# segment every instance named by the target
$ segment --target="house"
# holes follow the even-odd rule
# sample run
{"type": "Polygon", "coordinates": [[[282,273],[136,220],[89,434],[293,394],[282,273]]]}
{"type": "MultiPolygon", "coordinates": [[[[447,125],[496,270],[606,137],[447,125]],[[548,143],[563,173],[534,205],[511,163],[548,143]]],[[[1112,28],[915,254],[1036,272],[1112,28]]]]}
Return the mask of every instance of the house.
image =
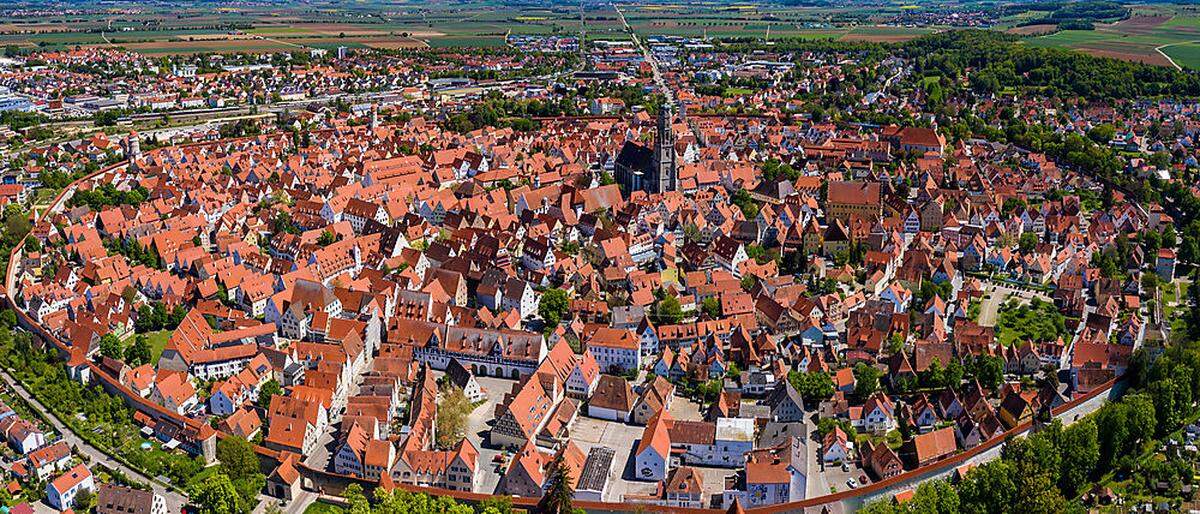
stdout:
{"type": "Polygon", "coordinates": [[[901,447],[900,455],[911,468],[919,467],[935,462],[952,454],[958,450],[955,434],[955,428],[947,427],[927,433],[916,435],[901,447]]]}
{"type": "Polygon", "coordinates": [[[661,497],[665,505],[669,507],[692,508],[700,508],[704,506],[703,491],[703,483],[697,470],[689,466],[681,466],[672,471],[669,477],[661,486],[661,497]]]}
{"type": "Polygon", "coordinates": [[[641,348],[639,340],[631,331],[606,327],[598,327],[586,341],[586,351],[591,354],[602,372],[612,372],[623,373],[640,369],[641,365],[641,348]]]}
{"type": "Polygon", "coordinates": [[[602,501],[613,472],[613,464],[616,452],[611,448],[598,446],[591,449],[588,454],[576,483],[574,496],[575,500],[592,501],[602,501]]]}
{"type": "Polygon", "coordinates": [[[390,441],[375,439],[362,428],[359,424],[355,423],[347,430],[343,430],[345,434],[342,443],[334,457],[334,469],[337,473],[356,476],[374,480],[378,480],[381,475],[390,471],[396,458],[396,448],[390,441]]]}
{"type": "Polygon", "coordinates": [[[641,386],[641,392],[634,404],[629,421],[635,424],[644,425],[654,416],[663,410],[669,410],[675,395],[675,386],[663,377],[652,374],[653,378],[641,386]]]}
{"type": "Polygon", "coordinates": [[[53,480],[46,487],[46,502],[59,511],[63,511],[75,506],[75,501],[78,495],[83,492],[94,492],[96,487],[94,477],[86,465],[81,463],[53,480]]]}
{"type": "Polygon", "coordinates": [[[167,505],[163,496],[153,492],[130,488],[108,483],[100,485],[96,494],[96,514],[167,514],[167,505]]]}
{"type": "Polygon", "coordinates": [[[781,422],[788,422],[803,421],[805,414],[803,398],[790,382],[785,380],[781,387],[777,385],[762,403],[771,408],[772,421],[781,422]]]}
{"type": "Polygon", "coordinates": [[[741,277],[741,264],[749,259],[743,244],[735,239],[722,235],[712,242],[712,252],[716,262],[720,267],[737,277],[741,277]]]}
{"type": "MultiPolygon", "coordinates": [[[[756,507],[798,501],[805,498],[809,471],[808,467],[809,461],[805,443],[800,437],[789,437],[782,443],[773,447],[757,449],[748,454],[745,469],[744,498],[738,498],[751,507],[756,507]]],[[[728,498],[723,503],[728,504],[733,498],[728,498]]]]}
{"type": "Polygon", "coordinates": [[[851,215],[857,215],[873,222],[880,217],[882,209],[880,182],[849,182],[835,181],[828,184],[826,212],[829,217],[844,223],[849,223],[851,215]]]}
{"type": "Polygon", "coordinates": [[[884,392],[875,392],[861,407],[852,407],[850,416],[852,424],[856,429],[877,434],[882,434],[896,428],[895,410],[891,400],[884,392]]]}
{"type": "Polygon", "coordinates": [[[267,493],[274,497],[289,501],[300,495],[301,477],[296,467],[299,456],[290,452],[284,454],[281,462],[266,480],[267,493]]]}
{"type": "Polygon", "coordinates": [[[489,440],[492,445],[508,448],[521,448],[539,433],[548,420],[552,409],[559,399],[553,390],[548,391],[542,381],[530,375],[514,386],[504,404],[496,406],[496,421],[489,433],[489,440]]]}
{"type": "Polygon", "coordinates": [[[665,478],[671,456],[672,441],[668,427],[671,421],[667,411],[663,411],[649,420],[635,450],[634,457],[634,479],[648,481],[660,481],[665,478]]]}
{"type": "Polygon", "coordinates": [[[1176,254],[1174,250],[1169,248],[1163,248],[1158,251],[1155,268],[1156,274],[1164,281],[1169,282],[1174,279],[1176,264],[1176,254]]]}
{"type": "Polygon", "coordinates": [[[244,405],[224,419],[218,424],[218,428],[221,430],[249,440],[254,439],[257,434],[261,431],[262,425],[262,421],[258,414],[257,409],[250,405],[244,405]]]}
{"type": "Polygon", "coordinates": [[[744,465],[746,454],[753,450],[753,440],[755,423],[753,419],[723,417],[712,422],[676,420],[670,428],[670,438],[673,449],[679,450],[680,459],[687,464],[738,468],[744,465]]]}
{"type": "Polygon", "coordinates": [[[585,399],[591,397],[599,382],[600,368],[593,354],[587,351],[583,355],[573,356],[572,360],[574,364],[565,382],[567,395],[577,398],[585,399]]]}
{"type": "Polygon", "coordinates": [[[1025,421],[1032,419],[1035,413],[1035,407],[1030,398],[1025,395],[1018,392],[1009,392],[1003,399],[997,412],[1000,419],[1008,428],[1012,428],[1025,421]]]}
{"type": "Polygon", "coordinates": [[[26,454],[45,445],[46,439],[44,432],[32,423],[15,416],[11,416],[0,420],[0,433],[3,433],[9,445],[20,454],[26,454]]]}
{"type": "MultiPolygon", "coordinates": [[[[573,443],[568,441],[559,451],[557,456],[544,453],[531,441],[518,453],[514,455],[508,468],[500,480],[497,492],[511,495],[531,497],[540,497],[546,488],[550,486],[549,465],[560,456],[568,469],[568,474],[573,482],[577,482],[584,465],[585,457],[581,450],[573,443]]],[[[574,483],[570,487],[576,487],[574,483]]]]}
{"type": "Polygon", "coordinates": [[[185,373],[160,373],[151,392],[150,399],[167,409],[181,415],[191,411],[199,402],[194,388],[185,373]]]}
{"type": "Polygon", "coordinates": [[[866,467],[871,470],[874,476],[878,480],[886,479],[900,474],[903,470],[903,463],[899,456],[886,444],[878,444],[864,450],[866,462],[866,467]]]}
{"type": "Polygon", "coordinates": [[[28,470],[40,480],[45,480],[55,473],[65,470],[70,461],[71,455],[71,449],[65,441],[60,441],[53,444],[42,447],[29,452],[27,462],[28,470]]]}
{"type": "Polygon", "coordinates": [[[326,407],[319,401],[288,396],[277,395],[272,398],[267,413],[269,424],[268,433],[264,441],[264,445],[275,450],[288,451],[306,455],[315,449],[319,438],[328,425],[328,417],[326,407]]]}
{"type": "Polygon", "coordinates": [[[832,431],[827,432],[822,439],[821,454],[822,460],[827,463],[845,462],[849,460],[853,447],[854,443],[850,441],[846,433],[839,427],[835,427],[832,431]]]}
{"type": "Polygon", "coordinates": [[[613,421],[628,422],[630,413],[633,409],[634,395],[628,382],[625,378],[613,375],[601,375],[598,385],[588,404],[588,416],[613,421]]]}
{"type": "Polygon", "coordinates": [[[446,369],[446,375],[452,384],[462,390],[469,402],[473,403],[481,401],[485,398],[484,391],[476,379],[473,373],[464,366],[456,359],[452,358],[446,369]]]}

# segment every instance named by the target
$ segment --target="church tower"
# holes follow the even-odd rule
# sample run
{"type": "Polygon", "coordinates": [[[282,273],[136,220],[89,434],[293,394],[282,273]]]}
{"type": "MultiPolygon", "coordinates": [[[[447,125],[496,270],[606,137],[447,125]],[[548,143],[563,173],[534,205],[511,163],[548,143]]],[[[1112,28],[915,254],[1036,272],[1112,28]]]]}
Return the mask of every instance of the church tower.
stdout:
{"type": "Polygon", "coordinates": [[[664,104],[660,110],[658,121],[656,142],[654,151],[655,159],[655,193],[676,190],[676,162],[675,139],[672,129],[673,112],[670,104],[664,104]]]}
{"type": "Polygon", "coordinates": [[[131,131],[127,136],[125,143],[126,148],[125,149],[126,157],[131,161],[135,160],[141,157],[140,142],[140,137],[136,131],[131,131]]]}

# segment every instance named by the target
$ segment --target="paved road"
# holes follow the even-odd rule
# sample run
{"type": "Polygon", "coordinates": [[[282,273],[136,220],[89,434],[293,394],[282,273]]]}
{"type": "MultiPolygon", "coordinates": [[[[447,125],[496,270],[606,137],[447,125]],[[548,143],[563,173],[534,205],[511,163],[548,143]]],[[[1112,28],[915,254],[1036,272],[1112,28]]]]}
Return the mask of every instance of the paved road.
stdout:
{"type": "Polygon", "coordinates": [[[657,62],[649,48],[644,45],[623,14],[617,5],[613,2],[612,7],[616,12],[622,24],[651,67],[654,80],[659,90],[665,96],[665,103],[669,106],[674,106],[675,102],[673,92],[667,85],[661,73],[657,62]]]}
{"type": "Polygon", "coordinates": [[[64,440],[76,448],[76,450],[88,456],[93,464],[102,463],[111,468],[120,470],[128,476],[150,484],[154,492],[164,497],[166,501],[168,513],[180,512],[182,507],[189,502],[183,495],[167,488],[153,480],[139,471],[132,469],[113,459],[103,452],[86,442],[58,419],[50,410],[45,407],[5,370],[0,370],[0,377],[27,402],[50,420],[53,428],[61,434],[64,440]]]}
{"type": "MultiPolygon", "coordinates": [[[[278,514],[302,514],[307,508],[311,504],[318,500],[319,494],[312,491],[301,489],[299,495],[280,507],[278,514]]],[[[280,506],[279,500],[272,497],[264,497],[251,513],[254,514],[265,514],[271,505],[280,506]]]]}

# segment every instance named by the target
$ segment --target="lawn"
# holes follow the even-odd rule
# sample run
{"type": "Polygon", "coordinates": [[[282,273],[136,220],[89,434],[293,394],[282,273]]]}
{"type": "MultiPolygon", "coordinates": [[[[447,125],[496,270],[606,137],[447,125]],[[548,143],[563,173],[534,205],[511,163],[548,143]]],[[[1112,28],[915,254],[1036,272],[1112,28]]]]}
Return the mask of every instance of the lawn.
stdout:
{"type": "Polygon", "coordinates": [[[1053,342],[1059,337],[1066,336],[1065,318],[1052,303],[1045,302],[1035,297],[1030,304],[1026,305],[1010,301],[1001,306],[996,327],[997,333],[997,339],[1001,345],[1006,346],[1025,341],[1042,342],[1053,342]]]}
{"type": "Polygon", "coordinates": [[[320,501],[316,501],[307,506],[303,514],[341,514],[346,511],[343,507],[329,503],[320,501]]]}
{"type": "Polygon", "coordinates": [[[151,361],[153,365],[157,366],[166,345],[172,333],[170,330],[163,330],[152,332],[145,334],[151,347],[151,361]]]}

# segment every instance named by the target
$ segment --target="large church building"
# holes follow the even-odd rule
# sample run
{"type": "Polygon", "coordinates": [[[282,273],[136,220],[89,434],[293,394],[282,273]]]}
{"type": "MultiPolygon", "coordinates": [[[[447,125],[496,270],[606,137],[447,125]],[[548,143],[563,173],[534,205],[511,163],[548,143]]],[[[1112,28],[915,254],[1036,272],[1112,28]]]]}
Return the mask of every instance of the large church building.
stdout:
{"type": "Polygon", "coordinates": [[[653,149],[635,142],[627,141],[618,155],[615,165],[615,180],[627,194],[639,190],[652,194],[676,190],[676,163],[675,138],[671,126],[673,115],[670,105],[664,105],[659,113],[657,131],[653,149]]]}

